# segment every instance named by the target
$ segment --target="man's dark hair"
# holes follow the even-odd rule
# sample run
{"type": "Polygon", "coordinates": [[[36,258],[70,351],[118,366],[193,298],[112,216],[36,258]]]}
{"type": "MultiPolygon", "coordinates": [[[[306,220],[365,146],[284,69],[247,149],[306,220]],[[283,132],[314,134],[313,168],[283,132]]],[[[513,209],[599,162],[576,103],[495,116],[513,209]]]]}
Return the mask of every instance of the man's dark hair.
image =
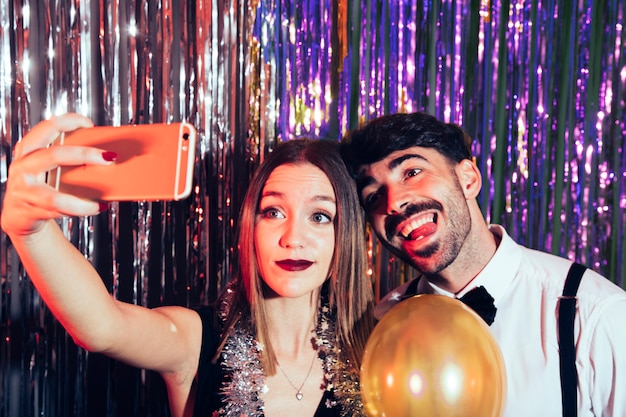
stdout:
{"type": "Polygon", "coordinates": [[[392,152],[417,146],[434,149],[450,160],[457,163],[464,159],[472,159],[471,144],[471,138],[456,124],[442,122],[433,116],[422,112],[398,113],[379,117],[370,121],[363,126],[347,134],[341,141],[341,153],[352,174],[356,174],[360,166],[376,162],[384,158],[392,152]]]}

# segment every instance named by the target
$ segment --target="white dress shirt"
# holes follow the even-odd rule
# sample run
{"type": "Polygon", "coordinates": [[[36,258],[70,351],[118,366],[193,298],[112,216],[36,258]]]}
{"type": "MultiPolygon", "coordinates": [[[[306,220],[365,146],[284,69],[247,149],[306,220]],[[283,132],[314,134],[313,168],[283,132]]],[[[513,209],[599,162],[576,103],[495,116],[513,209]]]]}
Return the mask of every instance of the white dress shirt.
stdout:
{"type": "MultiPolygon", "coordinates": [[[[483,270],[457,297],[480,285],[484,286],[494,299],[497,310],[495,320],[490,328],[503,354],[507,376],[507,399],[503,417],[553,417],[562,416],[558,342],[558,302],[571,261],[546,253],[527,248],[515,243],[501,226],[493,225],[489,228],[501,241],[494,256],[483,270]]],[[[588,269],[583,276],[577,295],[577,312],[575,321],[576,365],[578,376],[578,416],[626,417],[626,292],[606,278],[588,269]]],[[[379,318],[396,304],[411,283],[407,283],[386,295],[376,308],[376,314],[379,318]]],[[[454,295],[435,286],[422,278],[417,284],[417,293],[454,295]]]]}

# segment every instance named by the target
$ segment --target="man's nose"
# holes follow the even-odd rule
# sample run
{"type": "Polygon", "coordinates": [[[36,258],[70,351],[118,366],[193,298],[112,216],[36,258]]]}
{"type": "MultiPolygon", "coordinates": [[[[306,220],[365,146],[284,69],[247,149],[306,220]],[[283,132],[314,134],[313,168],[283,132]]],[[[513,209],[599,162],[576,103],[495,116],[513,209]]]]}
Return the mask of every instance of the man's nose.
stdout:
{"type": "Polygon", "coordinates": [[[386,199],[387,197],[387,214],[397,214],[403,212],[405,208],[409,203],[410,199],[410,195],[409,191],[405,187],[397,186],[392,186],[387,188],[386,199]]]}

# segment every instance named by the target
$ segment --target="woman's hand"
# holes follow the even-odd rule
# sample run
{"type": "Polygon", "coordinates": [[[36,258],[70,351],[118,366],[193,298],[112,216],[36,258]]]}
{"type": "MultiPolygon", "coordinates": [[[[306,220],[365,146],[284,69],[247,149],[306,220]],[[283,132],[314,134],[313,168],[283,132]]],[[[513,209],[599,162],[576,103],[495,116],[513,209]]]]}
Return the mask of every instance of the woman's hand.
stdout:
{"type": "Polygon", "coordinates": [[[45,183],[46,172],[59,166],[67,166],[88,164],[103,165],[111,164],[111,156],[99,149],[86,147],[68,146],[49,146],[61,132],[68,132],[79,128],[92,127],[93,123],[86,117],[73,113],[55,117],[38,124],[15,145],[14,158],[10,165],[8,178],[1,216],[1,227],[9,235],[14,237],[34,234],[41,229],[48,220],[66,215],[77,216],[95,215],[103,209],[101,203],[86,200],[56,191],[45,183]]]}

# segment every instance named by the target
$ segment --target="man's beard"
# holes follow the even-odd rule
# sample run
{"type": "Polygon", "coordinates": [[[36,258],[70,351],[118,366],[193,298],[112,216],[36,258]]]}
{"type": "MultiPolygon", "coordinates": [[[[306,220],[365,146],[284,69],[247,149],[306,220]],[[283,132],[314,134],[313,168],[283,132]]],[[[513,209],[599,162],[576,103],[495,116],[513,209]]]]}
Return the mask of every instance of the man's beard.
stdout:
{"type": "MultiPolygon", "coordinates": [[[[435,209],[443,213],[443,204],[433,201],[407,206],[403,214],[388,217],[385,221],[385,233],[387,238],[384,242],[386,247],[395,255],[412,266],[419,271],[427,275],[437,274],[452,264],[457,258],[465,241],[471,230],[471,220],[469,210],[466,204],[456,203],[449,204],[450,221],[447,226],[448,234],[441,240],[434,242],[415,251],[408,253],[401,247],[395,247],[390,242],[396,235],[397,226],[403,221],[413,215],[425,210],[435,209]],[[433,259],[434,255],[438,257],[433,259]]],[[[453,198],[448,201],[466,201],[453,198]]],[[[444,219],[439,214],[438,219],[444,219]]]]}

